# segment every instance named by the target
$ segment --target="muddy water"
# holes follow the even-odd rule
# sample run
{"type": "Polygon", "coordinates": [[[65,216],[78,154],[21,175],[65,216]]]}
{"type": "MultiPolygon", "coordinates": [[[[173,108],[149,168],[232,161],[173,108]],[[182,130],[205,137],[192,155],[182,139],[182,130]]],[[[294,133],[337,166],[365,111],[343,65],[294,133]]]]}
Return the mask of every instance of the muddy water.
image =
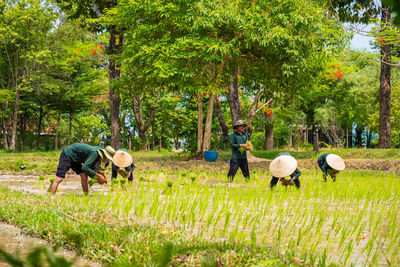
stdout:
{"type": "MultiPolygon", "coordinates": [[[[47,177],[42,185],[38,185],[39,177],[37,176],[4,175],[0,175],[0,184],[14,190],[22,191],[23,192],[33,194],[48,194],[47,190],[50,184],[49,180],[47,177]]],[[[75,194],[79,194],[82,193],[82,189],[80,179],[80,177],[76,175],[72,175],[66,177],[63,182],[59,186],[59,192],[56,194],[68,194],[72,192],[75,194]]],[[[107,191],[107,186],[100,186],[99,184],[95,184],[90,188],[90,192],[101,191],[107,191]]]]}
{"type": "MultiPolygon", "coordinates": [[[[19,255],[23,258],[34,248],[41,246],[51,247],[48,243],[41,239],[35,238],[25,235],[21,229],[4,223],[0,223],[0,246],[6,251],[10,253],[14,253],[19,252],[19,255]]],[[[76,258],[74,266],[101,266],[100,264],[88,261],[81,258],[76,258]]],[[[76,257],[74,252],[60,248],[56,253],[57,256],[64,256],[65,258],[72,259],[76,257]]],[[[9,266],[9,265],[0,261],[0,267],[9,266]]]]}

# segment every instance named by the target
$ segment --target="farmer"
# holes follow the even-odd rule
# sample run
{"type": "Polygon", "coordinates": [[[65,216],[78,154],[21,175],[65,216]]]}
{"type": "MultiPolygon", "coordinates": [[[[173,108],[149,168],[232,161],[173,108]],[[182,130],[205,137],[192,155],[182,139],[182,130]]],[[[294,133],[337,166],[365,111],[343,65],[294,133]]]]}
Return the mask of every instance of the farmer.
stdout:
{"type": "Polygon", "coordinates": [[[301,174],[300,170],[297,167],[297,162],[295,158],[291,156],[291,154],[287,152],[282,152],[270,163],[269,169],[273,177],[270,182],[271,191],[274,188],[279,180],[281,181],[282,185],[286,186],[295,184],[298,190],[300,188],[300,182],[299,178],[301,174]],[[290,176],[290,180],[285,180],[287,179],[283,178],[288,176],[290,176]]]}
{"type": "Polygon", "coordinates": [[[135,167],[133,160],[131,156],[127,151],[123,150],[118,150],[114,156],[113,158],[112,169],[112,174],[111,179],[115,179],[117,177],[118,173],[122,176],[126,178],[128,178],[128,182],[133,180],[133,176],[132,172],[134,171],[135,167]],[[115,165],[116,162],[119,166],[115,165]]]}
{"type": "Polygon", "coordinates": [[[329,174],[335,183],[336,177],[339,172],[340,171],[345,169],[345,164],[342,158],[335,154],[325,153],[321,155],[320,155],[318,159],[318,164],[323,173],[323,178],[326,183],[327,179],[327,177],[329,174]]]}
{"type": "Polygon", "coordinates": [[[108,146],[104,149],[99,146],[91,146],[87,144],[76,143],[69,146],[62,151],[57,169],[56,178],[51,187],[51,193],[53,198],[59,185],[63,180],[68,170],[72,169],[80,176],[82,188],[84,193],[87,194],[89,190],[88,185],[88,176],[98,178],[100,184],[108,183],[104,175],[106,162],[113,160],[113,156],[116,152],[112,147],[108,146]]]}
{"type": "Polygon", "coordinates": [[[237,171],[240,166],[241,171],[244,177],[247,181],[250,177],[246,152],[249,148],[245,145],[248,140],[248,135],[244,131],[246,125],[243,120],[238,120],[234,125],[234,132],[230,135],[230,140],[232,151],[232,156],[230,162],[230,168],[228,174],[228,182],[232,182],[237,171]]]}

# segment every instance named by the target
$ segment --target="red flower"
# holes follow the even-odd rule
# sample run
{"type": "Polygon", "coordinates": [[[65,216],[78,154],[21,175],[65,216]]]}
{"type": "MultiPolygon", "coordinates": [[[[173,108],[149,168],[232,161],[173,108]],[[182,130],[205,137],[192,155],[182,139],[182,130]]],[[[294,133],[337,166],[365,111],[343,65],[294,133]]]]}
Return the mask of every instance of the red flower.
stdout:
{"type": "Polygon", "coordinates": [[[384,42],[383,40],[378,40],[377,44],[378,42],[378,44],[382,44],[383,46],[384,42]]]}
{"type": "Polygon", "coordinates": [[[330,74],[327,76],[330,78],[332,78],[332,75],[330,74]]]}
{"type": "Polygon", "coordinates": [[[266,112],[266,116],[271,117],[272,115],[272,110],[267,110],[266,112]]]}
{"type": "Polygon", "coordinates": [[[81,51],[80,48],[77,48],[77,52],[80,52],[81,51]]]}
{"type": "Polygon", "coordinates": [[[97,43],[97,47],[102,50],[105,48],[101,45],[99,44],[98,44],[97,43]]]}
{"type": "Polygon", "coordinates": [[[89,52],[93,55],[97,54],[96,50],[93,49],[89,52]]]}
{"type": "Polygon", "coordinates": [[[244,108],[243,107],[243,104],[240,104],[240,109],[244,108]]]}

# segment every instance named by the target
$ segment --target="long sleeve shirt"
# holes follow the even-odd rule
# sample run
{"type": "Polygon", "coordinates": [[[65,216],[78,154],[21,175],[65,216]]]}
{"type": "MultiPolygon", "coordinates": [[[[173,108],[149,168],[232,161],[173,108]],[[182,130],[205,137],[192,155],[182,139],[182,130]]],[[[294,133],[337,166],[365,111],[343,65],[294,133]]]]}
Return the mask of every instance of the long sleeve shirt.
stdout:
{"type": "Polygon", "coordinates": [[[247,159],[247,155],[245,150],[242,154],[240,151],[240,144],[245,144],[248,140],[248,136],[244,131],[241,135],[238,131],[234,131],[230,136],[230,140],[232,151],[232,158],[245,159],[247,159]]]}
{"type": "Polygon", "coordinates": [[[327,157],[330,153],[325,153],[321,155],[318,158],[318,164],[320,168],[323,172],[326,178],[327,175],[328,177],[328,172],[331,168],[332,169],[328,164],[326,159],[327,157]]]}
{"type": "MultiPolygon", "coordinates": [[[[87,174],[92,178],[96,175],[96,171],[94,170],[94,166],[96,162],[98,162],[101,158],[98,151],[102,146],[92,146],[85,144],[80,143],[76,143],[71,145],[64,149],[65,153],[70,160],[76,163],[82,163],[82,171],[87,174]]],[[[101,169],[104,164],[99,164],[100,170],[101,173],[101,169]]]]}

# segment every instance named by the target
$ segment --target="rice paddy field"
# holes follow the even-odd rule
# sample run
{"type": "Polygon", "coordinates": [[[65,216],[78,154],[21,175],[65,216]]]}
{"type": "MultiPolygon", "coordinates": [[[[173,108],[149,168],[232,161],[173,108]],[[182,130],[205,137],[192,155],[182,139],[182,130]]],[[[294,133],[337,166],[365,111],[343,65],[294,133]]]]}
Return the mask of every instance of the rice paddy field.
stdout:
{"type": "MultiPolygon", "coordinates": [[[[198,160],[188,160],[184,156],[150,153],[133,154],[136,166],[133,183],[116,183],[103,186],[95,184],[88,196],[82,196],[79,179],[72,175],[62,184],[56,200],[52,202],[46,190],[51,173],[44,177],[44,183],[38,183],[42,164],[57,164],[57,154],[44,154],[37,161],[26,159],[28,166],[25,174],[15,166],[14,176],[5,175],[8,171],[2,169],[0,197],[0,219],[24,229],[27,233],[44,238],[54,244],[73,249],[80,255],[105,265],[206,266],[289,266],[400,266],[400,180],[396,170],[397,154],[388,159],[370,159],[370,167],[374,161],[385,162],[394,168],[387,170],[378,168],[362,169],[348,169],[340,173],[336,181],[322,182],[322,174],[313,163],[318,155],[308,156],[298,162],[301,170],[301,189],[279,185],[272,192],[269,187],[270,175],[268,171],[269,160],[250,163],[251,180],[246,183],[239,171],[233,183],[226,183],[226,175],[229,165],[222,158],[213,164],[198,160]]],[[[344,158],[352,167],[357,162],[344,158]]],[[[11,162],[14,155],[7,155],[11,162]]]]}

